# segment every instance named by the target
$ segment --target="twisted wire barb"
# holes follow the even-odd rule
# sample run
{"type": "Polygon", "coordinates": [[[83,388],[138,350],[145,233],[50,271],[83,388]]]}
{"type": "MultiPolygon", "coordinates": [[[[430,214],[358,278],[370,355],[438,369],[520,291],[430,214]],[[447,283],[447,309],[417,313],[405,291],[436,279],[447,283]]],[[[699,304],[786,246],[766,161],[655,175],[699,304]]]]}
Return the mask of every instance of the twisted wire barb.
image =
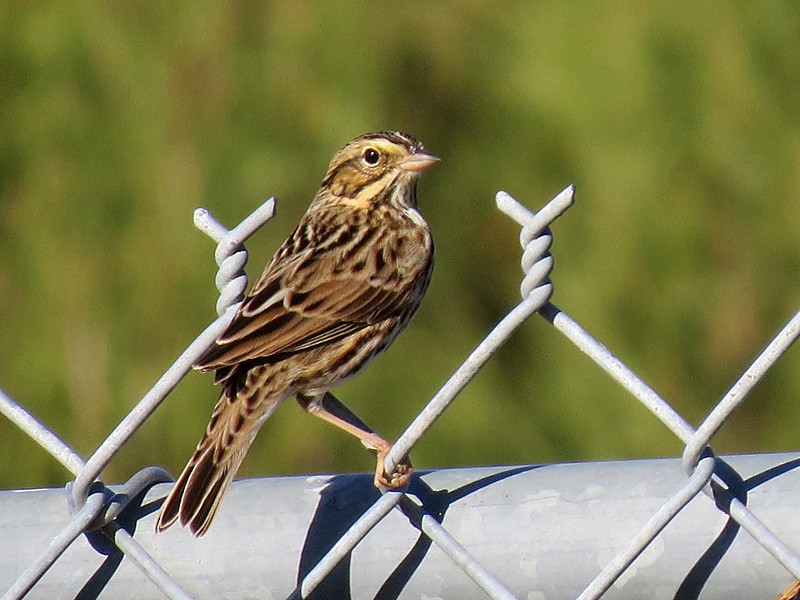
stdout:
{"type": "Polygon", "coordinates": [[[195,210],[194,221],[196,226],[218,243],[215,257],[220,267],[216,282],[221,294],[217,304],[219,317],[201,333],[166,371],[158,381],[103,442],[86,462],[65,443],[0,389],[0,411],[36,441],[76,476],[76,480],[67,486],[71,521],[4,595],[3,600],[22,598],[81,533],[99,528],[171,598],[188,598],[185,592],[131,536],[117,525],[116,520],[132,500],[155,484],[172,480],[167,472],[155,467],[145,468],[136,474],[115,494],[106,488],[98,478],[100,473],[126,442],[153,412],[189,370],[191,366],[227,326],[234,313],[231,309],[240,301],[248,282],[243,270],[248,255],[241,244],[256,230],[274,215],[275,199],[271,198],[229,232],[204,209],[195,210]]]}
{"type": "Polygon", "coordinates": [[[247,277],[243,270],[249,256],[243,245],[244,241],[266,222],[275,215],[276,201],[274,196],[265,202],[235,227],[229,231],[204,208],[195,209],[194,222],[196,227],[217,242],[215,253],[215,259],[219,267],[215,282],[220,295],[216,304],[217,314],[222,315],[229,309],[233,309],[242,299],[247,286],[247,277]]]}
{"type": "MultiPolygon", "coordinates": [[[[523,300],[497,324],[404,432],[386,458],[386,471],[391,472],[516,327],[537,311],[641,402],[686,444],[683,461],[688,478],[582,592],[580,599],[599,598],[691,500],[703,491],[794,576],[800,578],[800,558],[747,508],[740,498],[746,491],[740,476],[711,453],[709,442],[764,374],[800,335],[800,311],[785,326],[695,430],[674,409],[599,342],[549,301],[554,289],[549,277],[554,264],[550,251],[552,236],[548,226],[574,202],[574,186],[569,186],[538,212],[533,213],[504,192],[497,193],[497,206],[521,225],[522,267],[524,274],[520,289],[523,300]]],[[[5,595],[2,600],[18,599],[25,595],[79,535],[98,528],[146,574],[169,598],[189,598],[165,570],[119,525],[118,518],[132,500],[155,483],[170,480],[167,472],[150,466],[133,476],[115,495],[97,479],[103,468],[229,323],[248,283],[243,271],[248,256],[242,242],[274,214],[275,201],[272,197],[230,232],[204,209],[195,210],[195,225],[218,243],[214,256],[220,268],[215,279],[220,294],[217,304],[218,317],[188,348],[86,462],[0,389],[0,411],[78,477],[67,487],[72,519],[5,595]]],[[[291,597],[304,597],[394,508],[399,508],[416,528],[423,532],[492,598],[510,600],[515,597],[442,526],[405,492],[386,492],[337,542],[296,588],[291,597]]]]}
{"type": "MultiPolygon", "coordinates": [[[[553,290],[548,277],[554,263],[549,253],[552,237],[547,227],[574,203],[574,186],[569,186],[535,214],[500,191],[497,202],[501,209],[529,221],[521,236],[526,252],[523,262],[528,268],[522,284],[523,300],[506,315],[468,357],[412,422],[398,439],[385,459],[386,472],[393,472],[398,463],[430,428],[462,390],[519,325],[546,303],[553,290]]],[[[303,598],[312,592],[324,578],[367,534],[389,511],[400,503],[409,511],[414,510],[418,518],[418,528],[427,535],[449,556],[493,599],[504,600],[514,598],[513,594],[494,577],[432,517],[422,514],[422,508],[413,509],[414,504],[401,492],[386,492],[381,499],[367,511],[329,551],[305,577],[290,598],[303,598]]]]}
{"type": "MultiPolygon", "coordinates": [[[[101,444],[78,475],[72,488],[73,500],[76,506],[81,506],[87,497],[90,486],[125,443],[149,417],[192,367],[195,362],[226,328],[233,316],[233,306],[222,306],[218,305],[220,317],[210,324],[199,337],[195,339],[140,401],[101,444]]],[[[275,199],[271,198],[229,233],[223,233],[224,229],[204,208],[195,212],[195,222],[203,232],[218,241],[217,259],[219,264],[229,266],[226,259],[232,254],[237,253],[235,261],[243,267],[242,253],[247,254],[244,250],[238,250],[246,238],[274,215],[275,199]]],[[[238,289],[243,280],[246,287],[246,277],[241,270],[232,272],[226,269],[226,276],[236,280],[233,290],[238,289]]],[[[218,278],[218,288],[226,292],[226,301],[234,301],[237,297],[233,291],[228,291],[227,279],[218,278]]]]}
{"type": "MultiPolygon", "coordinates": [[[[620,384],[646,406],[672,431],[686,443],[694,432],[691,426],[663,399],[620,360],[569,316],[549,301],[552,288],[549,278],[543,279],[537,286],[536,281],[532,274],[539,277],[547,263],[545,257],[537,261],[534,252],[528,248],[531,243],[537,248],[544,247],[549,233],[543,233],[548,215],[544,209],[535,215],[508,194],[501,191],[497,197],[498,207],[522,227],[520,238],[524,250],[522,264],[525,275],[521,288],[522,294],[537,292],[547,298],[540,311],[541,315],[620,384]],[[537,234],[546,238],[542,241],[538,241],[537,234]]],[[[559,206],[569,207],[574,200],[574,186],[570,186],[560,193],[553,202],[559,200],[559,206]]]]}
{"type": "MultiPolygon", "coordinates": [[[[686,445],[683,461],[689,477],[686,486],[654,516],[637,537],[633,539],[584,591],[580,598],[598,598],[624,571],[628,564],[652,542],[661,530],[682,508],[680,501],[690,499],[702,491],[715,502],[721,499],[728,505],[728,514],[794,576],[800,579],[800,558],[748,509],[731,490],[731,485],[707,445],[725,421],[766,372],[800,335],[800,311],[796,314],[722,399],[696,431],[677,411],[604,346],[596,340],[576,322],[550,302],[551,284],[543,276],[552,266],[542,254],[550,246],[542,216],[532,214],[509,195],[501,192],[498,196],[498,206],[522,226],[520,238],[524,249],[522,265],[525,276],[521,289],[523,296],[539,289],[548,299],[539,313],[644,405],[686,445]],[[712,491],[711,478],[704,474],[709,465],[715,465],[712,474],[718,484],[712,491]],[[699,475],[697,469],[704,451],[709,455],[704,468],[699,475]]],[[[575,189],[567,188],[561,195],[568,195],[575,189]]]]}
{"type": "Polygon", "coordinates": [[[494,353],[519,326],[523,322],[547,302],[552,292],[552,285],[548,278],[553,262],[548,250],[552,241],[550,233],[542,234],[543,230],[570,207],[574,202],[574,186],[569,186],[535,214],[516,202],[505,192],[497,193],[497,206],[508,214],[525,219],[527,226],[522,235],[526,245],[532,244],[531,251],[523,258],[532,274],[527,273],[521,287],[528,292],[523,294],[523,300],[506,315],[468,357],[412,422],[394,445],[385,460],[386,472],[392,473],[397,465],[445,410],[494,353]]]}

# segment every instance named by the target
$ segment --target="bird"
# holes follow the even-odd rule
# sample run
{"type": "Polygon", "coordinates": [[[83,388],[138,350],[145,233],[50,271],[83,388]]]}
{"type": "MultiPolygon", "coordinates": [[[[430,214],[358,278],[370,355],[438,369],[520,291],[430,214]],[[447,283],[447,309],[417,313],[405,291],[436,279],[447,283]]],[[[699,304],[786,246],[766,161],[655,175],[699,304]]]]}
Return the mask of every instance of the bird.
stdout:
{"type": "Polygon", "coordinates": [[[178,521],[198,538],[206,533],[258,430],[283,401],[294,396],[304,410],[352,434],[377,455],[374,484],[381,489],[400,489],[408,483],[413,467],[406,456],[392,473],[385,473],[384,460],[392,445],[372,431],[330,393],[330,389],[359,373],[391,344],[416,312],[429,285],[434,265],[434,243],[429,226],[417,207],[416,184],[422,172],[439,160],[410,135],[397,131],[383,131],[359,136],[334,154],[317,194],[292,234],[285,240],[242,301],[228,327],[192,366],[199,371],[214,371],[221,393],[202,439],[160,509],[155,529],[160,533],[178,521]]]}

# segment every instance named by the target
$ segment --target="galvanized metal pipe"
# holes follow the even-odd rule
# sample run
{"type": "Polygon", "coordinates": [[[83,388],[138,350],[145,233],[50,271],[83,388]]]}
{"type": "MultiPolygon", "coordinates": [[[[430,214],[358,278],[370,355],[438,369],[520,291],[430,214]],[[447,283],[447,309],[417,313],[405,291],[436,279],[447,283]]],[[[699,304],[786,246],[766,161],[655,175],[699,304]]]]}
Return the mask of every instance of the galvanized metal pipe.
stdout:
{"type": "MultiPolygon", "coordinates": [[[[511,467],[489,467],[422,472],[414,478],[410,491],[428,515],[443,525],[448,534],[517,598],[577,598],[611,560],[639,536],[644,526],[688,484],[680,459],[668,459],[511,467]]],[[[359,519],[379,498],[368,474],[242,480],[235,483],[212,529],[199,540],[176,528],[158,536],[153,532],[157,502],[167,491],[168,485],[155,486],[134,516],[133,538],[194,598],[288,598],[353,522],[359,519]]],[[[668,598],[700,581],[704,600],[776,596],[793,578],[706,496],[698,493],[653,539],[609,589],[604,598],[668,598]]],[[[397,509],[373,527],[360,544],[317,586],[315,598],[486,598],[486,593],[397,509]]],[[[9,589],[37,555],[68,525],[67,490],[0,491],[0,591],[9,589]]],[[[132,561],[99,554],[85,536],[74,542],[29,593],[28,598],[74,598],[89,581],[108,598],[164,598],[163,594],[132,561]]],[[[765,454],[724,458],[744,479],[744,488],[734,492],[792,548],[800,548],[797,499],[800,494],[800,460],[796,454],[765,454]]]]}

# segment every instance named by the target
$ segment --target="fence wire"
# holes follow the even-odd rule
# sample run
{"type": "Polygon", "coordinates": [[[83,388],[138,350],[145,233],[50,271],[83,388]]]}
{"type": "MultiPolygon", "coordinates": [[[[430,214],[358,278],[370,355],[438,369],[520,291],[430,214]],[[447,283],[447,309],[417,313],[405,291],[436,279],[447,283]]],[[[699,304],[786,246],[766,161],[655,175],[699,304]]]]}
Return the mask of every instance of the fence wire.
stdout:
{"type": "MultiPolygon", "coordinates": [[[[520,288],[522,299],[481,342],[402,434],[386,458],[386,472],[392,472],[511,333],[536,312],[552,325],[656,416],[686,446],[681,461],[686,478],[625,544],[621,544],[578,595],[581,600],[600,598],[631,569],[632,565],[692,501],[705,495],[708,504],[742,529],[792,577],[800,580],[800,557],[781,536],[748,509],[743,500],[744,478],[729,462],[715,456],[709,443],[762,377],[800,335],[800,311],[794,315],[696,429],[632,371],[569,316],[550,302],[553,286],[549,278],[553,267],[551,224],[574,203],[574,186],[569,186],[537,212],[530,211],[505,192],[497,193],[497,207],[520,225],[523,278],[520,288]]],[[[76,477],[66,488],[70,519],[19,575],[2,598],[8,600],[25,597],[77,539],[84,535],[101,556],[126,555],[169,599],[191,598],[178,582],[181,572],[170,573],[134,538],[130,510],[154,485],[172,480],[160,467],[146,467],[113,492],[100,480],[100,473],[185,375],[193,363],[227,326],[248,284],[243,269],[248,257],[243,242],[274,215],[275,199],[270,199],[230,232],[203,209],[195,211],[195,225],[218,243],[215,258],[219,266],[216,282],[220,295],[216,309],[220,316],[198,336],[86,461],[15,401],[0,389],[0,411],[76,477]]],[[[469,577],[488,598],[510,600],[517,598],[496,573],[506,571],[477,558],[443,523],[442,515],[433,513],[409,490],[384,492],[338,538],[331,548],[304,572],[290,598],[308,598],[387,516],[397,514],[469,577]]],[[[104,581],[91,578],[78,596],[95,597],[103,590],[104,581]]],[[[382,587],[379,597],[396,597],[399,593],[386,592],[382,587]]],[[[675,597],[695,597],[679,589],[675,597]]],[[[791,467],[777,466],[776,470],[796,468],[796,460],[791,467]]]]}

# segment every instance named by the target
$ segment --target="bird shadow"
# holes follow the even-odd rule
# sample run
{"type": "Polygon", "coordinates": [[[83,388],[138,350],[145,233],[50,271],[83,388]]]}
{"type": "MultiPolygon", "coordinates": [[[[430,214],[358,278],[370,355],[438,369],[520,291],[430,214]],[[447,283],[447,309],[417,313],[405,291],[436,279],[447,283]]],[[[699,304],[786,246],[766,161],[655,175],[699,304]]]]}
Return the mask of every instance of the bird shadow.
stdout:
{"type": "MultiPolygon", "coordinates": [[[[327,553],[340,538],[374,503],[380,496],[369,475],[343,475],[335,477],[321,493],[317,509],[311,521],[301,554],[297,577],[298,589],[305,577],[327,553]]],[[[427,472],[420,472],[412,478],[408,492],[421,502],[421,511],[441,523],[447,511],[453,503],[503,480],[540,467],[534,466],[509,467],[452,490],[434,490],[420,478],[427,472]]],[[[391,600],[398,597],[420,565],[431,546],[431,539],[421,531],[413,546],[387,577],[374,597],[377,600],[391,600]]],[[[348,553],[306,598],[310,600],[319,600],[327,598],[351,599],[351,553],[348,553]]],[[[421,527],[417,517],[403,511],[417,530],[421,527]]]]}

